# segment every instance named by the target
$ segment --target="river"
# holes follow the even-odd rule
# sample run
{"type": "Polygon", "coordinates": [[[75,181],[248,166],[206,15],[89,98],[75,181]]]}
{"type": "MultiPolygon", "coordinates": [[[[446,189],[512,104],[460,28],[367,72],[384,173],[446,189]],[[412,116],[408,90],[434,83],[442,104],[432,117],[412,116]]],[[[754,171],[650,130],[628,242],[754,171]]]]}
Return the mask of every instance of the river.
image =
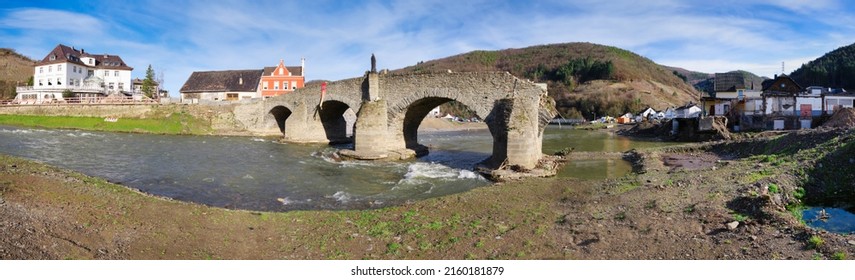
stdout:
{"type": "MultiPolygon", "coordinates": [[[[489,185],[488,181],[470,170],[473,165],[489,156],[492,146],[488,130],[444,132],[420,132],[419,141],[432,149],[429,155],[414,160],[398,162],[358,162],[338,161],[333,155],[336,148],[347,148],[342,146],[283,144],[275,142],[273,138],[156,135],[10,127],[0,125],[0,153],[23,157],[99,177],[152,194],[219,207],[269,211],[320,209],[360,209],[380,207],[462,192],[489,185]]],[[[634,148],[667,145],[659,142],[641,142],[607,133],[549,127],[544,134],[544,153],[551,153],[566,147],[574,147],[576,151],[595,151],[620,152],[634,148]]],[[[621,160],[587,160],[570,162],[559,175],[587,179],[621,176],[631,170],[629,163],[621,160]]]]}

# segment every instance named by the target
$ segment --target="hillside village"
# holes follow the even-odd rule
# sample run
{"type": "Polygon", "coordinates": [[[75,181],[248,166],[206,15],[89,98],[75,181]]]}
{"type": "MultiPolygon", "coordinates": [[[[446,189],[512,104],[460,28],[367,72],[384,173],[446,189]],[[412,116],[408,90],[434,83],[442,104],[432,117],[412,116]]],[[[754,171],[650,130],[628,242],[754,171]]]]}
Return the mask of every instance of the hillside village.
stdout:
{"type": "MultiPolygon", "coordinates": [[[[454,77],[423,82],[423,89],[449,82],[479,80],[490,86],[503,86],[497,95],[515,91],[520,80],[530,93],[553,98],[545,102],[532,102],[539,116],[558,114],[557,123],[594,123],[592,127],[608,127],[615,123],[635,125],[625,133],[637,137],[646,131],[658,138],[683,141],[726,140],[731,131],[793,130],[783,138],[756,137],[753,142],[724,141],[615,152],[555,152],[550,170],[559,170],[559,161],[603,157],[608,162],[629,161],[626,176],[596,180],[561,177],[504,182],[458,194],[375,210],[266,212],[240,211],[163,199],[109,183],[1,155],[6,162],[0,175],[4,181],[26,179],[10,184],[12,192],[0,191],[4,221],[14,236],[0,236],[0,244],[11,244],[25,237],[29,251],[0,250],[0,258],[62,258],[65,249],[52,247],[57,236],[32,233],[33,224],[49,227],[65,239],[100,250],[86,250],[79,258],[164,258],[165,250],[175,250],[174,258],[205,258],[195,252],[212,244],[209,240],[230,240],[211,250],[216,257],[275,258],[329,258],[326,240],[338,240],[334,249],[348,253],[341,258],[423,258],[708,259],[847,258],[855,249],[851,236],[810,228],[789,212],[826,202],[851,203],[851,154],[852,130],[808,129],[839,122],[844,111],[844,127],[855,126],[852,88],[801,81],[783,73],[761,81],[740,71],[697,75],[694,86],[686,75],[624,50],[585,42],[489,52],[477,51],[388,72],[371,69],[363,79],[343,80],[351,93],[367,88],[363,109],[386,100],[370,98],[380,78],[399,78],[396,88],[407,87],[413,75],[454,77]],[[130,224],[102,218],[116,216],[114,209],[129,209],[130,224]],[[283,254],[253,240],[270,240],[271,244],[298,248],[283,254]],[[130,247],[114,240],[127,231],[138,237],[130,247]],[[70,198],[65,206],[52,204],[57,196],[70,198]],[[11,210],[13,202],[34,207],[11,210]],[[91,209],[92,205],[114,205],[118,208],[91,209]],[[209,214],[230,219],[199,219],[209,214]],[[77,203],[80,192],[87,193],[84,203],[77,203]],[[297,229],[284,233],[268,229],[297,229]],[[807,175],[817,182],[805,183],[807,175]],[[236,229],[223,229],[223,222],[236,229]]],[[[306,82],[305,59],[297,67],[280,58],[276,66],[229,70],[199,69],[188,76],[175,98],[149,77],[131,79],[133,67],[116,54],[96,54],[60,44],[27,69],[32,73],[28,86],[18,78],[15,98],[3,101],[0,109],[30,109],[33,119],[69,108],[110,107],[95,118],[94,130],[124,114],[120,122],[153,120],[150,125],[178,124],[174,131],[131,129],[113,131],[174,134],[251,136],[234,143],[260,142],[285,147],[282,135],[315,129],[321,141],[296,143],[334,143],[325,132],[347,131],[354,116],[347,104],[322,108],[327,82],[306,82]],[[230,134],[228,125],[236,123],[236,107],[260,105],[248,116],[280,139],[261,139],[260,134],[230,134]],[[304,108],[293,111],[275,102],[293,97],[304,108]],[[206,116],[204,125],[189,127],[198,116],[206,116]]],[[[416,144],[421,117],[468,119],[466,104],[494,104],[480,113],[503,109],[498,99],[470,98],[486,88],[450,96],[415,96],[411,102],[378,108],[360,120],[403,116],[397,127],[384,121],[366,128],[382,131],[392,128],[412,137],[401,145],[416,144]]],[[[329,173],[339,173],[343,153],[310,153],[324,163],[336,162],[329,173]]],[[[376,147],[397,135],[378,133],[365,146],[376,147]]],[[[544,131],[547,118],[523,117],[530,125],[544,131]]],[[[501,168],[532,170],[506,160],[496,164],[501,168]]],[[[537,147],[538,142],[519,142],[499,147],[537,147]]],[[[264,197],[286,207],[288,198],[264,197]]],[[[404,91],[388,99],[403,100],[411,97],[404,91]]],[[[87,118],[58,115],[69,123],[87,118]]],[[[212,185],[216,179],[202,178],[201,182],[212,185]]],[[[470,174],[454,171],[449,178],[470,174]]],[[[249,173],[238,180],[256,180],[249,173]]],[[[536,149],[538,157],[551,151],[536,149]]]]}
{"type": "MultiPolygon", "coordinates": [[[[771,78],[761,78],[743,71],[709,74],[694,72],[679,68],[659,66],[644,58],[616,48],[584,43],[572,43],[488,52],[480,51],[418,64],[392,73],[417,73],[441,71],[507,71],[547,85],[550,95],[558,102],[559,116],[555,122],[578,122],[582,120],[624,124],[648,122],[664,125],[672,119],[703,119],[722,116],[722,125],[733,131],[784,130],[817,127],[840,108],[852,108],[855,94],[844,89],[812,84],[802,85],[784,73],[771,78]],[[521,62],[517,57],[532,57],[538,64],[521,62]],[[591,70],[599,63],[607,63],[607,70],[591,70]],[[551,54],[569,54],[563,57],[551,54]],[[537,58],[538,54],[550,59],[537,58]]],[[[131,77],[132,66],[126,65],[120,55],[88,53],[84,50],[60,44],[31,66],[32,75],[27,85],[20,86],[24,73],[16,73],[15,99],[1,102],[8,105],[25,105],[138,102],[149,103],[220,104],[224,102],[251,102],[294,92],[306,85],[305,59],[301,58],[299,66],[287,65],[282,58],[277,65],[241,70],[202,70],[193,72],[180,89],[177,98],[170,98],[169,93],[152,80],[155,94],[147,97],[142,90],[145,79],[131,77]]],[[[452,102],[433,111],[430,115],[471,119],[472,113],[452,102]]],[[[692,129],[701,133],[712,131],[710,126],[674,125],[669,134],[674,135],[681,129],[692,129]]],[[[18,65],[27,65],[26,60],[19,60],[18,65]]]]}

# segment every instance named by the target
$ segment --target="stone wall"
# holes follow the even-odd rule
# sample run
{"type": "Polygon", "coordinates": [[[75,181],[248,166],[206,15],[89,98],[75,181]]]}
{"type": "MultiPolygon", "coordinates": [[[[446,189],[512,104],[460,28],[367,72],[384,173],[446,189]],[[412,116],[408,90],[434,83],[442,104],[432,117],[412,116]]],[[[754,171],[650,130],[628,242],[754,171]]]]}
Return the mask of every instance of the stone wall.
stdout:
{"type": "Polygon", "coordinates": [[[141,118],[145,117],[156,107],[161,105],[141,105],[137,104],[121,105],[80,104],[78,105],[29,105],[7,106],[0,106],[0,114],[13,115],[28,115],[51,116],[99,117],[136,118],[141,118]]]}

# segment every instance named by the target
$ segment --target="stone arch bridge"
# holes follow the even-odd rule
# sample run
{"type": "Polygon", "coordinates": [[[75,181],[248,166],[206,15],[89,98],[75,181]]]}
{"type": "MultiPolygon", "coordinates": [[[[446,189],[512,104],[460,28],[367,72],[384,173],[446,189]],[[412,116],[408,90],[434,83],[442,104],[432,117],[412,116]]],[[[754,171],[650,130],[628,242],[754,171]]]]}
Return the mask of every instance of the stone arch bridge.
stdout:
{"type": "Polygon", "coordinates": [[[545,89],[529,81],[517,78],[506,72],[404,74],[382,74],[369,71],[364,77],[327,83],[325,94],[321,95],[321,84],[311,85],[297,90],[293,93],[274,97],[256,103],[239,105],[234,109],[237,120],[253,133],[264,135],[283,135],[285,141],[300,142],[329,142],[346,138],[347,124],[343,115],[347,109],[352,109],[358,115],[353,130],[354,150],[342,151],[342,154],[362,159],[406,158],[426,153],[428,149],[418,143],[418,127],[430,110],[444,103],[454,100],[467,106],[486,122],[493,137],[492,156],[483,162],[486,167],[497,168],[503,165],[515,165],[525,168],[534,168],[542,156],[542,136],[546,125],[555,115],[554,102],[546,93],[545,89]]]}

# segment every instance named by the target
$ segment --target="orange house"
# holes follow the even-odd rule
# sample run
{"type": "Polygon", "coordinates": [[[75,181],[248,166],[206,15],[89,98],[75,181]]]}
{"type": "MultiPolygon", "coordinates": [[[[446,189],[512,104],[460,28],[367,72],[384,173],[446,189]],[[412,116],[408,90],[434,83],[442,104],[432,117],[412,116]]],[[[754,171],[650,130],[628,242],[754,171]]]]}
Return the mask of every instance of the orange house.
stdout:
{"type": "Polygon", "coordinates": [[[272,67],[265,67],[260,81],[261,95],[263,97],[270,97],[290,93],[299,88],[301,88],[305,85],[304,68],[305,60],[301,58],[301,66],[285,66],[283,60],[280,60],[278,66],[272,67]]]}

